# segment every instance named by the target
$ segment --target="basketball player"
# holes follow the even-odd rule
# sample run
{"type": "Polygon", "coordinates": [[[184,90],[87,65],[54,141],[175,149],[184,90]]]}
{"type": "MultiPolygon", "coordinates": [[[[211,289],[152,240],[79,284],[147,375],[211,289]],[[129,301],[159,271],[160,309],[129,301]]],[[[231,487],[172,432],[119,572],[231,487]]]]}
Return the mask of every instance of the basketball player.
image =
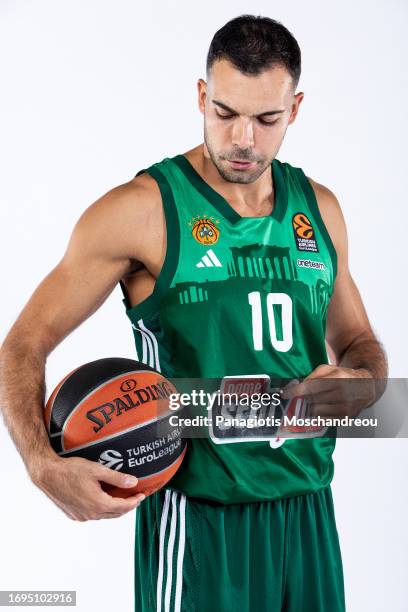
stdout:
{"type": "Polygon", "coordinates": [[[122,501],[103,493],[99,480],[125,487],[126,476],[81,458],[59,458],[51,450],[42,420],[45,359],[58,343],[100,306],[119,281],[124,291],[126,311],[134,332],[137,357],[170,377],[244,377],[262,373],[281,378],[302,379],[304,394],[313,380],[326,381],[316,404],[321,413],[344,413],[344,404],[333,395],[337,380],[361,378],[373,383],[359,405],[347,410],[357,412],[374,401],[379,388],[374,382],[387,376],[386,357],[374,334],[348,266],[346,228],[337,198],[328,188],[305,176],[302,170],[276,158],[289,125],[295,122],[304,94],[296,91],[300,73],[300,50],[294,37],[282,24],[268,18],[241,15],[216,32],[208,52],[206,81],[198,80],[198,104],[204,118],[204,144],[140,170],[134,179],[111,190],[88,208],[77,223],[64,258],[40,284],[9,333],[2,350],[2,405],[6,424],[33,481],[72,519],[81,521],[119,516],[139,506],[136,515],[135,576],[136,611],[340,612],[345,609],[342,564],[331,493],[333,438],[289,439],[273,446],[268,441],[216,444],[209,438],[191,439],[184,463],[167,486],[144,500],[141,494],[122,501]]]}

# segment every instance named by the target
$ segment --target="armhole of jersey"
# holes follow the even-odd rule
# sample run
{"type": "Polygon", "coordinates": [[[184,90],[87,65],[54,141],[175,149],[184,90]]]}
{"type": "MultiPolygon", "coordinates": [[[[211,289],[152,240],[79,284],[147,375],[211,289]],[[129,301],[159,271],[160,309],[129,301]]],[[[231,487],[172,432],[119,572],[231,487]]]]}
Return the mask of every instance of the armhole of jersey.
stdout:
{"type": "Polygon", "coordinates": [[[154,178],[158,184],[161,195],[166,224],[166,252],[162,268],[156,280],[152,293],[138,304],[131,307],[124,283],[120,280],[120,285],[124,296],[123,301],[126,309],[126,313],[130,318],[140,317],[144,317],[152,312],[156,309],[164,295],[170,286],[176,272],[179,258],[180,242],[180,229],[178,216],[176,206],[171,188],[166,178],[158,168],[151,166],[150,168],[141,170],[134,176],[138,176],[146,172],[154,178]]]}
{"type": "Polygon", "coordinates": [[[329,233],[321,215],[314,190],[310,182],[302,169],[303,168],[295,168],[298,174],[299,181],[308,203],[309,208],[312,213],[320,231],[325,241],[326,245],[331,257],[333,269],[333,284],[337,274],[337,253],[329,233]]]}

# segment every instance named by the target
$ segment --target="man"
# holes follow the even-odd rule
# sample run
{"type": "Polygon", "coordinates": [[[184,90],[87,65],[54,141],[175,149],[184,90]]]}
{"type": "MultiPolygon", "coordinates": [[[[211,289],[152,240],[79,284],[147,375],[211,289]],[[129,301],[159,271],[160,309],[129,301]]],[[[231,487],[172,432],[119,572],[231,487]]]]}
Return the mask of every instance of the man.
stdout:
{"type": "Polygon", "coordinates": [[[117,517],[137,507],[135,561],[136,610],[294,611],[333,612],[344,610],[343,573],[331,493],[333,438],[318,436],[305,439],[217,444],[209,438],[190,439],[184,463],[167,487],[148,497],[112,498],[101,489],[100,480],[121,486],[134,486],[135,479],[80,458],[60,458],[51,450],[42,420],[45,360],[58,343],[100,306],[119,281],[124,291],[126,308],[135,336],[137,358],[171,377],[244,377],[262,374],[281,379],[305,379],[284,395],[309,394],[312,381],[325,382],[318,393],[313,390],[315,414],[355,414],[379,395],[377,380],[387,377],[386,357],[372,330],[362,302],[348,268],[346,228],[339,204],[332,191],[305,176],[302,170],[276,159],[288,126],[295,121],[304,93],[295,93],[300,75],[300,51],[296,40],[283,25],[269,18],[240,16],[216,32],[207,56],[207,81],[198,80],[199,107],[204,116],[204,143],[185,153],[152,165],[127,183],[113,189],[88,208],[77,223],[63,259],[40,284],[9,333],[2,348],[2,404],[5,421],[33,481],[71,518],[79,521],[117,517]],[[366,397],[346,405],[335,381],[346,378],[370,381],[366,397]],[[329,365],[326,343],[335,364],[329,365]]]}

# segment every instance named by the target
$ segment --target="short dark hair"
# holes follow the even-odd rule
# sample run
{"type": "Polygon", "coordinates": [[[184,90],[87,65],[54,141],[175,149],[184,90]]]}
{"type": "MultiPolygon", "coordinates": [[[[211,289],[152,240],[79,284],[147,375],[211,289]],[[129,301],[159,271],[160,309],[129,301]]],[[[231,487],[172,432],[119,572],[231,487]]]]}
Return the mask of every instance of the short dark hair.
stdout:
{"type": "Polygon", "coordinates": [[[285,67],[292,77],[295,89],[299,81],[301,70],[301,51],[296,40],[286,27],[276,20],[266,17],[251,15],[241,15],[231,20],[215,33],[209,48],[206,64],[207,75],[215,61],[222,59],[227,59],[244,74],[251,75],[256,75],[273,66],[279,65],[285,67]]]}

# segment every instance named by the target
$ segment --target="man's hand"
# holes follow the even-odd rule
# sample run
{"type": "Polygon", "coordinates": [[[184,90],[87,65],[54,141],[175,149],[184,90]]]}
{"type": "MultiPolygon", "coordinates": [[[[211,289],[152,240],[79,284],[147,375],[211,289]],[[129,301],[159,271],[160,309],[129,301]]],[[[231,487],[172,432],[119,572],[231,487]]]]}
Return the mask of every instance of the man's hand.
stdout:
{"type": "Polygon", "coordinates": [[[304,397],[310,404],[310,416],[335,417],[355,417],[363,410],[375,402],[376,398],[376,387],[374,378],[368,370],[363,368],[355,369],[332,365],[322,364],[315,369],[299,384],[288,385],[283,391],[282,399],[290,399],[294,397],[304,397]]]}
{"type": "Polygon", "coordinates": [[[145,495],[140,493],[125,499],[113,497],[103,491],[100,481],[105,482],[123,488],[135,487],[138,481],[136,477],[118,472],[93,461],[77,457],[67,458],[56,457],[43,463],[31,476],[33,482],[72,520],[83,521],[118,517],[134,509],[145,499],[145,495]]]}
{"type": "Polygon", "coordinates": [[[293,388],[293,393],[301,395],[309,393],[313,401],[312,414],[323,416],[355,416],[378,400],[385,391],[388,374],[387,358],[384,349],[373,331],[358,288],[350,272],[348,258],[348,242],[346,225],[337,197],[326,187],[311,180],[322,218],[331,238],[336,253],[337,269],[333,291],[328,306],[326,328],[326,340],[334,365],[321,364],[311,373],[297,389],[293,388]]]}

